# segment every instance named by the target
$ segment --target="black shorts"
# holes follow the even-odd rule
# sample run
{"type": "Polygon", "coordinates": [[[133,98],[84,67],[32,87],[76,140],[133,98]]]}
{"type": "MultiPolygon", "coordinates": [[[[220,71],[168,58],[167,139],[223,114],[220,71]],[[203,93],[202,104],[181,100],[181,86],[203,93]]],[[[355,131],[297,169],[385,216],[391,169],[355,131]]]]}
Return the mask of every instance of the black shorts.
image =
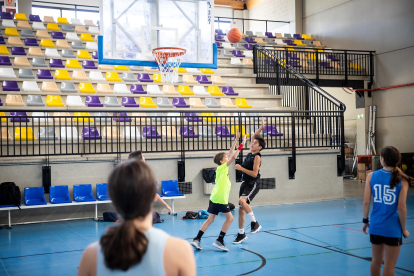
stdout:
{"type": "Polygon", "coordinates": [[[230,212],[230,208],[228,204],[223,204],[213,203],[210,199],[209,204],[209,206],[207,212],[211,214],[218,215],[219,212],[223,213],[227,213],[230,212]]]}
{"type": "Polygon", "coordinates": [[[384,244],[390,246],[400,246],[403,244],[402,239],[402,238],[391,237],[387,237],[383,236],[370,234],[370,242],[377,245],[384,244]]]}
{"type": "Polygon", "coordinates": [[[257,182],[243,182],[240,187],[239,196],[239,198],[247,198],[247,202],[249,205],[259,191],[260,190],[259,185],[257,182]]]}

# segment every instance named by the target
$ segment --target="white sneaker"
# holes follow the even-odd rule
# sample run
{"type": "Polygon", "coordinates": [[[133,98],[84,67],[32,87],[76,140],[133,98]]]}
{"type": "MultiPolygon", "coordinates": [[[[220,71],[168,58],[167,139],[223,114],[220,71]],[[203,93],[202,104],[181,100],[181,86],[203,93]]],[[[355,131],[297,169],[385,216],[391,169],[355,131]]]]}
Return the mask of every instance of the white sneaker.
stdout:
{"type": "Polygon", "coordinates": [[[226,251],[227,253],[228,249],[229,248],[226,248],[224,243],[223,243],[218,240],[216,240],[213,244],[213,246],[223,251],[226,251]]]}
{"type": "Polygon", "coordinates": [[[202,250],[203,248],[202,249],[200,240],[194,239],[190,244],[197,250],[202,250]]]}

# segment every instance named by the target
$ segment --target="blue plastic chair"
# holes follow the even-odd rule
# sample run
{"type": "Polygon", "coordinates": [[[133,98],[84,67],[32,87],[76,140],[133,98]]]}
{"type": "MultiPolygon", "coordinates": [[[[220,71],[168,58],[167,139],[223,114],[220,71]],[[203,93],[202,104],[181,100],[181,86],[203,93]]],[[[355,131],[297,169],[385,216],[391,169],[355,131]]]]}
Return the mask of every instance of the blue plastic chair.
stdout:
{"type": "Polygon", "coordinates": [[[98,183],[100,184],[96,184],[96,193],[97,199],[102,201],[105,200],[110,200],[108,193],[108,184],[106,183],[98,183]]]}
{"type": "Polygon", "coordinates": [[[86,202],[91,201],[95,201],[97,200],[93,197],[92,190],[92,185],[90,184],[78,184],[80,185],[75,185],[73,186],[73,190],[74,200],[78,202],[86,202]]]}
{"type": "Polygon", "coordinates": [[[183,194],[179,192],[178,184],[178,180],[165,180],[167,181],[162,181],[162,193],[163,195],[168,197],[177,196],[183,196],[183,194]]]}
{"type": "Polygon", "coordinates": [[[44,188],[42,187],[32,187],[28,188],[25,188],[24,191],[24,199],[25,203],[27,206],[36,205],[46,205],[47,203],[45,199],[44,188]]]}
{"type": "Polygon", "coordinates": [[[51,186],[50,189],[49,199],[52,204],[71,203],[72,203],[69,196],[69,190],[67,185],[64,185],[60,186],[51,186]]]}

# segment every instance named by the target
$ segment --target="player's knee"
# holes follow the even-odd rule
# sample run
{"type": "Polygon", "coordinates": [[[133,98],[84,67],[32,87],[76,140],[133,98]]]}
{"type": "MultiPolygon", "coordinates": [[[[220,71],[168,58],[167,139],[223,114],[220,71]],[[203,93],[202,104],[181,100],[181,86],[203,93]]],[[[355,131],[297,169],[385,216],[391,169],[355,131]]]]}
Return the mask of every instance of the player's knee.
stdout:
{"type": "Polygon", "coordinates": [[[210,216],[209,215],[208,220],[210,223],[214,222],[215,217],[214,216],[210,216]]]}
{"type": "Polygon", "coordinates": [[[239,203],[242,207],[246,202],[246,198],[240,198],[239,201],[239,203]]]}
{"type": "Polygon", "coordinates": [[[231,223],[234,221],[234,217],[233,216],[229,216],[231,217],[227,218],[227,221],[231,223]]]}
{"type": "Polygon", "coordinates": [[[372,258],[372,260],[371,264],[375,267],[381,267],[382,265],[382,260],[381,260],[378,258],[372,258]]]}

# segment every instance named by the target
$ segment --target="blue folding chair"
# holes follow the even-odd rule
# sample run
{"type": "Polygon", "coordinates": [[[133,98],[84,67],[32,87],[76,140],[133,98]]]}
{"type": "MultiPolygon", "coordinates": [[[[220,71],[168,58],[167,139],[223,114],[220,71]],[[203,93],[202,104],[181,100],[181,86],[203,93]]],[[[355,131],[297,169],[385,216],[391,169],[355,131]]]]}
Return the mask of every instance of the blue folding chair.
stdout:
{"type": "Polygon", "coordinates": [[[72,202],[69,196],[69,190],[67,185],[63,185],[59,186],[51,186],[50,188],[49,195],[49,199],[52,204],[71,203],[73,203],[72,202]]]}
{"type": "Polygon", "coordinates": [[[93,197],[92,190],[92,185],[90,184],[78,184],[80,185],[75,185],[73,186],[74,200],[78,202],[84,202],[95,201],[97,200],[93,197]]]}
{"type": "Polygon", "coordinates": [[[105,200],[110,200],[108,193],[108,184],[106,183],[98,183],[100,184],[96,184],[96,195],[97,199],[102,201],[105,200]]]}
{"type": "Polygon", "coordinates": [[[168,197],[177,196],[185,196],[181,193],[180,192],[178,186],[178,180],[165,180],[167,181],[162,181],[162,193],[163,195],[168,197]]]}
{"type": "Polygon", "coordinates": [[[27,206],[36,205],[46,205],[47,203],[45,199],[44,188],[42,187],[29,187],[24,189],[24,199],[25,203],[27,206]]]}

